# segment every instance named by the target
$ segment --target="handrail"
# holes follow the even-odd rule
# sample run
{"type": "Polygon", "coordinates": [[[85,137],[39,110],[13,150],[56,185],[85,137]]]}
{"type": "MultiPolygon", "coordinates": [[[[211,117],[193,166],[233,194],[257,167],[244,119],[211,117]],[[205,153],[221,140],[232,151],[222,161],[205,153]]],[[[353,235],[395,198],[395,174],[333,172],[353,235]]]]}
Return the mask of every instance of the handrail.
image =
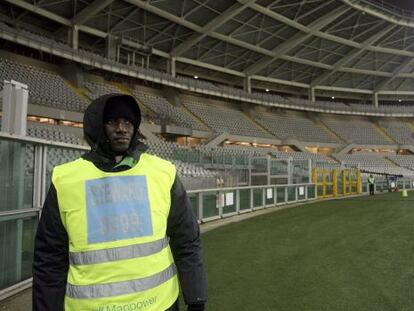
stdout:
{"type": "Polygon", "coordinates": [[[10,133],[0,131],[0,138],[7,140],[21,142],[25,142],[37,145],[42,145],[72,149],[80,150],[85,151],[89,151],[91,147],[73,144],[54,141],[38,138],[27,136],[12,134],[8,134],[10,133]]]}
{"type": "Polygon", "coordinates": [[[299,184],[280,184],[264,185],[248,186],[232,187],[214,188],[208,189],[192,190],[188,190],[187,193],[191,194],[198,193],[215,192],[220,191],[220,192],[240,190],[255,189],[271,188],[276,187],[276,188],[280,187],[280,188],[284,187],[301,186],[311,186],[315,184],[311,183],[301,183],[299,184]]]}

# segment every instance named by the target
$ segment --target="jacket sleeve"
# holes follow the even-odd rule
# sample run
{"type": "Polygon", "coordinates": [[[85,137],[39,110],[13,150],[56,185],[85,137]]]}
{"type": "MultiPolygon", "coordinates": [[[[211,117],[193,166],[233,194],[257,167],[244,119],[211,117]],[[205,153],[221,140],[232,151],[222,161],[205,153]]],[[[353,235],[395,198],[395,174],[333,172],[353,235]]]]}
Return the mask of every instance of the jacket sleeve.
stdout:
{"type": "Polygon", "coordinates": [[[207,296],[207,289],[202,254],[202,248],[200,238],[199,225],[192,211],[191,204],[183,185],[177,176],[171,189],[171,206],[167,226],[167,234],[170,238],[170,246],[177,268],[181,287],[184,298],[186,304],[202,304],[206,302],[207,296]]]}
{"type": "Polygon", "coordinates": [[[32,293],[33,307],[33,311],[64,311],[64,300],[69,263],[68,258],[68,238],[67,233],[62,223],[59,212],[56,190],[52,183],[47,196],[42,211],[35,239],[33,267],[33,288],[32,293]]]}

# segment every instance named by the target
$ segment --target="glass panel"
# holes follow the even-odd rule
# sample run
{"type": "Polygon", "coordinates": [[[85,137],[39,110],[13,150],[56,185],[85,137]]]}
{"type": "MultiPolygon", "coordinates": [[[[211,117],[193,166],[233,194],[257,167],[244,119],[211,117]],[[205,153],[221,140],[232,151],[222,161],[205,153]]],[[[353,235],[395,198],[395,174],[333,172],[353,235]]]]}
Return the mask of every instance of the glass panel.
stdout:
{"type": "Polygon", "coordinates": [[[38,216],[36,212],[27,216],[23,217],[21,215],[0,217],[0,255],[0,290],[31,277],[32,275],[33,242],[38,222],[38,216]]]}
{"type": "Polygon", "coordinates": [[[278,160],[272,159],[270,162],[270,184],[274,185],[275,184],[287,184],[288,182],[288,173],[289,175],[288,168],[288,163],[290,163],[286,160],[278,160]]]}
{"type": "Polygon", "coordinates": [[[263,190],[261,189],[253,189],[253,207],[262,207],[263,205],[263,190]]]}
{"type": "Polygon", "coordinates": [[[286,160],[276,160],[272,159],[270,163],[270,174],[273,175],[288,175],[288,161],[286,160]]]}
{"type": "Polygon", "coordinates": [[[223,215],[224,214],[226,214],[236,212],[236,191],[226,191],[224,194],[223,215]]]}
{"type": "Polygon", "coordinates": [[[233,163],[233,156],[231,155],[225,155],[224,158],[224,163],[230,165],[234,164],[233,163]]]}
{"type": "Polygon", "coordinates": [[[202,163],[205,164],[211,164],[212,162],[212,157],[210,153],[203,153],[202,156],[202,163]]]}
{"type": "Polygon", "coordinates": [[[0,141],[0,211],[30,208],[32,207],[33,196],[34,170],[34,146],[26,143],[4,141],[0,141]]]}
{"type": "Polygon", "coordinates": [[[333,195],[333,186],[331,185],[326,185],[326,193],[324,193],[328,196],[329,195],[333,195]]]}
{"type": "Polygon", "coordinates": [[[352,193],[356,193],[357,191],[357,185],[354,181],[352,184],[352,193]]]}
{"type": "Polygon", "coordinates": [[[267,159],[265,158],[254,158],[251,160],[252,168],[252,172],[255,173],[267,173],[267,159]]]}
{"type": "Polygon", "coordinates": [[[322,185],[318,185],[317,188],[317,195],[318,197],[322,197],[323,195],[323,187],[322,185]]]}
{"type": "Polygon", "coordinates": [[[188,196],[190,200],[192,207],[193,212],[197,219],[201,219],[199,217],[199,211],[198,202],[199,202],[198,198],[198,194],[190,193],[192,194],[188,194],[188,196]]]}
{"type": "Polygon", "coordinates": [[[309,185],[308,188],[308,197],[309,199],[314,198],[315,198],[315,186],[313,185],[309,185]]]}
{"type": "Polygon", "coordinates": [[[85,151],[73,149],[62,148],[47,146],[47,161],[46,176],[47,190],[50,185],[51,175],[53,168],[58,165],[78,159],[81,155],[85,153],[85,151]]]}
{"type": "Polygon", "coordinates": [[[305,160],[294,160],[296,161],[292,161],[292,183],[295,184],[301,183],[305,183],[309,182],[309,161],[305,160]]]}
{"type": "Polygon", "coordinates": [[[342,195],[343,193],[343,182],[342,175],[343,174],[339,173],[337,175],[337,193],[338,195],[342,195]]]}
{"type": "Polygon", "coordinates": [[[285,195],[286,197],[285,188],[285,187],[277,187],[277,203],[282,203],[286,201],[285,195]]]}
{"type": "Polygon", "coordinates": [[[268,183],[268,179],[267,175],[252,175],[251,178],[251,184],[252,186],[259,185],[267,185],[268,183]]]}
{"type": "Polygon", "coordinates": [[[265,195],[265,199],[266,205],[274,204],[275,189],[273,188],[266,188],[265,191],[266,191],[265,195]]]}
{"type": "Polygon", "coordinates": [[[366,183],[362,183],[362,192],[364,193],[368,192],[367,188],[367,184],[366,183]]]}
{"type": "Polygon", "coordinates": [[[250,209],[250,189],[244,189],[240,190],[240,210],[246,210],[250,209]]]}
{"type": "Polygon", "coordinates": [[[207,218],[217,216],[219,215],[219,210],[217,202],[221,201],[221,193],[217,191],[218,192],[211,192],[203,193],[202,202],[203,200],[203,218],[207,218]]]}
{"type": "Polygon", "coordinates": [[[248,166],[248,157],[243,155],[236,155],[235,163],[238,165],[248,166]]]}
{"type": "Polygon", "coordinates": [[[249,170],[243,169],[238,169],[237,171],[236,169],[237,186],[248,186],[249,182],[249,170]]]}
{"type": "Polygon", "coordinates": [[[275,185],[288,184],[288,177],[271,177],[270,179],[270,183],[271,185],[275,185]]]}
{"type": "Polygon", "coordinates": [[[296,200],[296,187],[294,186],[289,186],[288,189],[288,201],[291,202],[296,200]]]}

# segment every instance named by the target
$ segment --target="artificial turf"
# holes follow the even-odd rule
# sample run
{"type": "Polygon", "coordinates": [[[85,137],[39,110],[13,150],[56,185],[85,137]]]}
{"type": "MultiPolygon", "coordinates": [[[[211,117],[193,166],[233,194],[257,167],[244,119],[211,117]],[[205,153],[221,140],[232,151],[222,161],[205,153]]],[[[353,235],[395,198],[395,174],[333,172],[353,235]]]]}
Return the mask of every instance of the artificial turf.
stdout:
{"type": "Polygon", "coordinates": [[[209,298],[206,310],[214,311],[260,311],[273,310],[290,311],[345,310],[349,311],[414,310],[414,193],[409,193],[409,198],[403,198],[397,193],[319,202],[282,210],[224,226],[206,233],[202,235],[207,273],[209,298]]]}

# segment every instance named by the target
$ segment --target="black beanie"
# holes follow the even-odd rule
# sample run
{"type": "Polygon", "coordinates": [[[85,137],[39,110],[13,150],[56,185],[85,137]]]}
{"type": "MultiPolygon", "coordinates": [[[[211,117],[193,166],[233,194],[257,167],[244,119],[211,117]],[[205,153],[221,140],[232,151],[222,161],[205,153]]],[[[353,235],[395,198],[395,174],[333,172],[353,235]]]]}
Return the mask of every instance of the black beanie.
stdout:
{"type": "Polygon", "coordinates": [[[105,123],[112,119],[123,118],[130,121],[134,126],[136,130],[139,126],[140,122],[140,115],[137,115],[137,110],[139,114],[139,107],[132,107],[137,104],[133,98],[128,96],[120,96],[118,97],[114,97],[108,100],[105,107],[104,112],[104,121],[105,123]]]}

